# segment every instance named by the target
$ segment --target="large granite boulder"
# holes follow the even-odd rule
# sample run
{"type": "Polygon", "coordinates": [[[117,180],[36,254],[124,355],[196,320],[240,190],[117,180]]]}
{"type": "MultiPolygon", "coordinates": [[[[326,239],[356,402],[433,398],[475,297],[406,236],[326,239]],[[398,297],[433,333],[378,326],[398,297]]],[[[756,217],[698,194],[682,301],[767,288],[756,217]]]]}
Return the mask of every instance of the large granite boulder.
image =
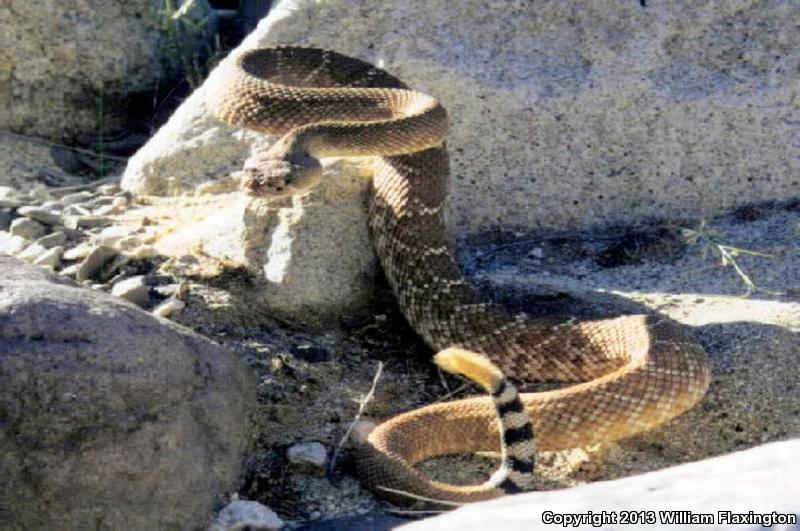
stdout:
{"type": "MultiPolygon", "coordinates": [[[[414,87],[438,97],[449,111],[452,125],[449,140],[454,178],[448,214],[457,235],[499,226],[535,230],[568,229],[647,221],[654,218],[708,217],[742,203],[790,197],[797,191],[798,140],[793,83],[800,37],[792,23],[800,14],[800,5],[792,2],[743,0],[685,4],[599,1],[588,7],[583,2],[557,0],[497,5],[478,0],[386,2],[370,0],[280,1],[239,48],[282,43],[325,46],[383,66],[414,87]]],[[[204,105],[207,84],[194,93],[127,166],[122,186],[141,194],[177,194],[193,190],[200,182],[221,178],[243,160],[259,136],[229,128],[214,120],[204,105]]],[[[287,277],[272,290],[294,293],[301,283],[330,291],[339,303],[321,308],[331,312],[358,304],[371,276],[362,274],[362,265],[372,263],[361,225],[343,222],[335,215],[322,216],[300,235],[307,248],[329,249],[330,259],[313,262],[327,274],[310,273],[311,263],[298,254],[291,257],[308,272],[294,283],[287,277]],[[331,226],[348,233],[331,245],[331,226]],[[340,254],[359,258],[331,269],[340,254]],[[338,286],[357,285],[354,297],[338,286]]],[[[325,176],[351,182],[355,191],[333,197],[321,190],[308,196],[306,212],[344,198],[343,213],[360,209],[365,181],[357,173],[370,170],[366,161],[362,166],[345,165],[325,176]]],[[[274,298],[283,314],[299,314],[319,303],[288,295],[274,298]]],[[[272,226],[273,233],[286,233],[302,210],[296,208],[272,226]]],[[[264,257],[246,263],[256,272],[268,265],[264,257]]],[[[247,245],[268,246],[272,233],[267,233],[247,245]]]]}
{"type": "Polygon", "coordinates": [[[250,443],[250,409],[255,399],[254,381],[245,366],[228,351],[177,325],[155,317],[118,298],[75,286],[73,282],[0,254],[0,470],[0,518],[5,526],[23,529],[136,529],[195,528],[209,522],[215,498],[235,486],[243,455],[250,443]]]}
{"type": "MultiPolygon", "coordinates": [[[[198,51],[198,42],[183,41],[181,50],[170,49],[161,29],[170,24],[177,26],[181,22],[164,18],[164,1],[141,0],[110,2],[99,0],[66,0],[55,2],[29,2],[22,0],[12,0],[0,8],[0,23],[5,30],[0,37],[0,128],[59,140],[81,133],[106,131],[120,125],[125,118],[125,101],[139,93],[152,92],[167,72],[164,59],[174,58],[178,54],[192,54],[198,51]]],[[[192,17],[198,27],[203,29],[209,10],[207,1],[193,1],[188,17],[192,17]]]]}

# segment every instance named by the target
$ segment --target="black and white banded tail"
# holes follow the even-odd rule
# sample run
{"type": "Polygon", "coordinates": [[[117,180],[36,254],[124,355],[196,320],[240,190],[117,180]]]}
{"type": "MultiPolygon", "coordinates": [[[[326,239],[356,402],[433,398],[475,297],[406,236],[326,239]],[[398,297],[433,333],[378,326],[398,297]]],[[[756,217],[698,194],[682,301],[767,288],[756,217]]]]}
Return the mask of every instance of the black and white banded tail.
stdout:
{"type": "Polygon", "coordinates": [[[439,352],[433,360],[443,369],[449,372],[461,374],[478,383],[491,394],[496,411],[499,425],[501,449],[501,465],[485,484],[510,494],[531,490],[535,453],[533,428],[530,417],[522,403],[516,388],[494,364],[479,354],[459,348],[450,348],[439,352]]]}

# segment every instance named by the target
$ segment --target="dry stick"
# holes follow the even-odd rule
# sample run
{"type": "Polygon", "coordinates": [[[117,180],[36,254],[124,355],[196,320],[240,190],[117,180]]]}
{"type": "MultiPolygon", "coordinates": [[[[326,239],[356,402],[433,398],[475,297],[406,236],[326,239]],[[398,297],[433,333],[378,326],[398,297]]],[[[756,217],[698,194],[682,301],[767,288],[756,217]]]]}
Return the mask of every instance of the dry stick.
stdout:
{"type": "Polygon", "coordinates": [[[332,475],[335,469],[336,462],[340,453],[356,424],[361,418],[368,403],[373,399],[376,388],[382,374],[383,368],[383,362],[379,362],[370,390],[359,402],[359,408],[354,418],[333,453],[330,462],[328,469],[328,476],[332,475]]]}
{"type": "Polygon", "coordinates": [[[376,488],[387,492],[404,496],[416,500],[429,502],[452,507],[460,507],[466,504],[462,502],[454,502],[445,500],[441,500],[420,495],[415,494],[405,491],[382,486],[377,486],[376,488]]]}

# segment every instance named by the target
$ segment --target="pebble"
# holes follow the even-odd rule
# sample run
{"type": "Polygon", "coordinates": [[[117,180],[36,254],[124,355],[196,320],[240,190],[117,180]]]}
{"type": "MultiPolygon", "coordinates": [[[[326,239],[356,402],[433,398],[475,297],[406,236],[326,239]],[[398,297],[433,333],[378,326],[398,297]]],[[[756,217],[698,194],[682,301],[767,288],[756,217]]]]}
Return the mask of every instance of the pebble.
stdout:
{"type": "Polygon", "coordinates": [[[95,242],[100,245],[113,246],[121,240],[133,234],[136,229],[126,226],[117,225],[104,228],[95,238],[95,242]]]}
{"type": "Polygon", "coordinates": [[[161,317],[168,317],[182,310],[185,306],[184,302],[174,297],[170,297],[170,298],[164,301],[154,308],[153,313],[154,314],[161,317]]]}
{"type": "Polygon", "coordinates": [[[158,295],[165,298],[168,297],[172,297],[181,298],[185,296],[186,288],[186,284],[182,283],[173,283],[169,284],[156,286],[153,289],[158,295]]]}
{"type": "Polygon", "coordinates": [[[118,207],[111,204],[105,205],[98,208],[93,211],[93,214],[97,217],[107,216],[114,213],[118,212],[118,207]]]}
{"type": "Polygon", "coordinates": [[[367,442],[367,439],[370,434],[377,426],[375,422],[367,419],[363,419],[356,421],[350,434],[350,441],[357,444],[363,444],[367,442]]]}
{"type": "Polygon", "coordinates": [[[30,242],[24,238],[4,231],[0,233],[0,254],[4,254],[15,255],[23,250],[30,242]]]}
{"type": "Polygon", "coordinates": [[[129,254],[132,259],[136,259],[139,260],[153,257],[157,255],[157,252],[154,246],[150,245],[141,245],[133,249],[129,254]]]}
{"type": "Polygon", "coordinates": [[[133,235],[122,238],[116,242],[115,247],[121,250],[131,251],[136,249],[141,246],[142,246],[142,242],[139,237],[133,235]]]}
{"type": "Polygon", "coordinates": [[[36,242],[47,248],[52,248],[58,246],[63,246],[67,240],[67,236],[65,232],[61,231],[57,231],[48,235],[40,237],[36,242]]]}
{"type": "Polygon", "coordinates": [[[0,208],[8,208],[15,209],[20,207],[24,204],[22,202],[16,199],[6,198],[0,197],[0,208]]]}
{"type": "Polygon", "coordinates": [[[122,208],[128,205],[129,201],[130,200],[126,197],[115,197],[112,202],[111,205],[117,208],[122,208]]]}
{"type": "Polygon", "coordinates": [[[91,215],[91,211],[82,205],[80,204],[74,204],[66,207],[63,212],[65,216],[69,217],[72,216],[86,216],[91,215]]]}
{"type": "Polygon", "coordinates": [[[75,277],[79,268],[81,264],[77,263],[66,267],[60,270],[58,274],[69,277],[75,277]]]}
{"type": "Polygon", "coordinates": [[[48,250],[47,248],[35,242],[29,245],[21,252],[17,254],[18,258],[27,262],[32,263],[48,250]]]}
{"type": "Polygon", "coordinates": [[[121,189],[118,184],[108,184],[106,185],[102,185],[97,188],[98,192],[103,195],[112,195],[118,193],[121,189]]]}
{"type": "Polygon", "coordinates": [[[149,302],[150,296],[144,275],[139,275],[132,277],[126,278],[115,283],[111,291],[112,295],[122,298],[140,306],[144,306],[149,302]]]}
{"type": "Polygon", "coordinates": [[[24,206],[17,209],[18,214],[34,220],[47,225],[60,225],[62,222],[62,218],[61,214],[41,207],[29,206],[24,206]]]}
{"type": "Polygon", "coordinates": [[[46,232],[46,227],[41,223],[30,218],[25,217],[15,219],[11,224],[8,231],[13,235],[21,237],[30,240],[34,240],[43,236],[46,232]]]}
{"type": "Polygon", "coordinates": [[[101,196],[91,201],[91,207],[98,207],[102,206],[111,205],[114,199],[113,197],[101,196]]]}
{"type": "Polygon", "coordinates": [[[94,249],[84,258],[76,272],[76,280],[83,281],[94,277],[99,273],[101,269],[118,256],[117,251],[109,247],[103,246],[99,246],[94,249]]]}
{"type": "Polygon", "coordinates": [[[288,448],[287,453],[288,461],[292,464],[318,472],[324,473],[328,460],[327,450],[324,445],[318,442],[297,443],[288,448]]]}
{"type": "Polygon", "coordinates": [[[10,199],[14,197],[20,194],[13,188],[9,186],[0,186],[0,199],[10,199]]]}
{"type": "Polygon", "coordinates": [[[82,243],[77,246],[67,250],[63,255],[63,259],[68,260],[75,260],[84,258],[90,254],[94,250],[95,246],[87,243],[82,243]]]}
{"type": "Polygon", "coordinates": [[[36,258],[32,264],[53,269],[57,268],[60,264],[63,251],[63,246],[57,246],[46,250],[36,258]]]}
{"type": "Polygon", "coordinates": [[[103,215],[86,215],[82,216],[68,216],[64,223],[66,227],[73,229],[101,227],[108,225],[112,222],[112,219],[103,215]]]}
{"type": "Polygon", "coordinates": [[[89,200],[93,198],[94,194],[91,193],[91,192],[85,191],[69,194],[65,196],[60,199],[60,203],[65,206],[77,203],[81,203],[89,200]]]}
{"type": "Polygon", "coordinates": [[[229,531],[249,529],[271,531],[280,529],[284,526],[283,522],[273,510],[259,502],[246,500],[236,500],[221,509],[209,527],[207,531],[229,531]]]}
{"type": "Polygon", "coordinates": [[[538,258],[542,258],[544,255],[543,249],[540,247],[535,247],[529,251],[528,255],[532,257],[538,258]]]}

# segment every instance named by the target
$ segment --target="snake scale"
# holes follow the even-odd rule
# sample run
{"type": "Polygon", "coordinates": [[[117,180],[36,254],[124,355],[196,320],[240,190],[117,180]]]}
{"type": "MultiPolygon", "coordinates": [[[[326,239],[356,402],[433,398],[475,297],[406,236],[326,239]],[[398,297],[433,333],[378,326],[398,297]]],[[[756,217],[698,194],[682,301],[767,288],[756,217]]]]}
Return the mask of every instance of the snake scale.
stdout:
{"type": "Polygon", "coordinates": [[[404,316],[426,343],[439,352],[453,348],[465,355],[481,355],[513,379],[528,382],[553,381],[575,382],[570,387],[520,396],[530,416],[523,415],[516,426],[498,425],[499,405],[485,396],[435,404],[402,414],[379,425],[358,452],[357,463],[362,480],[380,495],[392,498],[397,490],[442,501],[467,502],[492,498],[514,490],[501,480],[462,486],[430,480],[412,467],[417,463],[438,455],[497,450],[502,433],[504,456],[518,465],[530,442],[523,435],[509,441],[507,435],[532,420],[537,450],[559,450],[616,440],[660,425],[694,406],[704,395],[711,377],[705,352],[682,327],[664,316],[632,315],[602,319],[554,318],[515,313],[480,299],[465,280],[453,257],[443,215],[449,177],[449,162],[444,140],[449,126],[446,111],[434,98],[410,89],[392,75],[368,63],[330,51],[306,47],[282,46],[246,51],[224,62],[209,83],[206,104],[222,122],[282,137],[268,150],[251,156],[244,164],[242,185],[251,196],[272,197],[302,193],[321,179],[320,158],[331,156],[375,156],[376,162],[369,207],[369,225],[374,248],[404,316]]]}

